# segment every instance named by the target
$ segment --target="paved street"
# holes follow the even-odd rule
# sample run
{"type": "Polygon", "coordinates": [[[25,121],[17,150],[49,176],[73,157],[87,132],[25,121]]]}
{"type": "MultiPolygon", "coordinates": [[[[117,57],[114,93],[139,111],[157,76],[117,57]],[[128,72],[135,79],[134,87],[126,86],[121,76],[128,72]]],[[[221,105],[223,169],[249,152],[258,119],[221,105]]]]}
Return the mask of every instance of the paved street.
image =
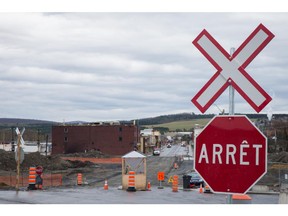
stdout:
{"type": "MultiPolygon", "coordinates": [[[[120,175],[114,176],[114,184],[110,185],[108,190],[103,190],[103,182],[97,184],[81,186],[67,186],[46,188],[42,191],[25,191],[24,187],[17,194],[16,191],[10,190],[4,190],[0,191],[0,204],[193,204],[227,204],[227,195],[223,194],[199,193],[199,189],[196,188],[192,190],[183,190],[182,182],[182,178],[179,179],[179,185],[178,192],[172,192],[172,185],[167,183],[167,175],[163,189],[158,189],[159,183],[157,180],[157,172],[165,168],[168,171],[169,166],[167,164],[169,158],[182,155],[187,157],[187,153],[190,155],[189,160],[184,159],[179,168],[170,170],[169,174],[170,176],[175,174],[180,176],[188,170],[193,169],[192,153],[191,148],[183,147],[179,145],[172,145],[171,148],[163,148],[160,156],[148,156],[151,160],[148,166],[151,184],[151,191],[145,191],[127,192],[126,190],[122,190],[117,186],[121,186],[121,180],[120,175]],[[152,181],[152,175],[156,180],[152,181]]],[[[252,204],[278,204],[279,198],[279,194],[249,194],[252,199],[252,204]]],[[[111,182],[112,178],[108,180],[111,182]]]]}
{"type": "MultiPolygon", "coordinates": [[[[179,188],[178,192],[172,192],[171,187],[164,187],[164,189],[158,189],[157,186],[152,186],[151,191],[144,191],[128,192],[125,190],[120,190],[115,187],[111,187],[107,190],[100,188],[94,188],[87,186],[88,187],[58,188],[41,191],[19,191],[17,196],[16,191],[1,191],[0,196],[0,204],[6,204],[10,203],[15,204],[226,204],[226,195],[205,193],[201,193],[197,190],[185,191],[179,188]]],[[[250,194],[253,204],[277,204],[279,197],[276,193],[276,195],[250,194]]]]}

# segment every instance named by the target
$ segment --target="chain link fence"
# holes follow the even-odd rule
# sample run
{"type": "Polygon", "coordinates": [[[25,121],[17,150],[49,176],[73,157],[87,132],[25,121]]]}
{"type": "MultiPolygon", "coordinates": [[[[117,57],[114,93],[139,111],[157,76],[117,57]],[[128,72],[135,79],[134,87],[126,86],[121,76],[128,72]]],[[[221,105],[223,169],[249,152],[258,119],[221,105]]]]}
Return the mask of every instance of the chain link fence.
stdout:
{"type": "Polygon", "coordinates": [[[275,162],[271,162],[267,164],[267,172],[257,183],[257,185],[264,185],[268,186],[270,191],[274,191],[276,192],[280,191],[281,185],[286,184],[288,183],[288,163],[281,163],[275,162]]]}

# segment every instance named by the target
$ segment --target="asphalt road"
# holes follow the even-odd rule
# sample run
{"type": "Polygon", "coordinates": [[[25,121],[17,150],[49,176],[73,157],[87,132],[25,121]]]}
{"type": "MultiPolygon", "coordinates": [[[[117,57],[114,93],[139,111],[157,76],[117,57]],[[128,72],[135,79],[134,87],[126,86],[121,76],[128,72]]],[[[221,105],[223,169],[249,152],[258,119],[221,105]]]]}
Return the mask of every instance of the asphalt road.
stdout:
{"type": "MultiPolygon", "coordinates": [[[[74,204],[226,204],[226,194],[199,193],[198,189],[186,191],[179,188],[178,192],[173,192],[170,186],[159,190],[157,186],[152,186],[150,191],[143,191],[129,192],[113,187],[111,187],[107,190],[97,187],[84,187],[62,188],[57,188],[40,191],[19,191],[18,194],[14,191],[0,191],[0,203],[3,204],[74,204]]],[[[254,204],[277,204],[279,199],[278,194],[271,195],[255,194],[251,194],[252,202],[254,204]]]]}
{"type": "Polygon", "coordinates": [[[160,157],[169,157],[182,156],[186,156],[188,155],[192,156],[192,153],[190,145],[189,147],[187,146],[183,147],[182,148],[180,144],[175,144],[170,147],[172,148],[167,148],[165,145],[161,150],[160,157]]]}
{"type": "MultiPolygon", "coordinates": [[[[91,184],[80,186],[57,187],[45,188],[41,191],[26,191],[23,189],[17,193],[13,190],[0,190],[0,204],[227,204],[227,196],[224,194],[199,193],[199,189],[188,190],[183,190],[182,183],[182,176],[193,169],[193,160],[191,148],[182,147],[179,145],[172,145],[171,149],[164,147],[161,151],[160,156],[147,155],[147,181],[151,181],[151,191],[143,191],[129,192],[119,189],[121,182],[121,178],[120,167],[116,166],[114,168],[116,174],[109,173],[110,178],[108,178],[109,186],[108,190],[103,190],[103,180],[94,183],[91,176],[91,184]],[[172,184],[167,181],[173,175],[179,175],[179,187],[178,192],[172,192],[172,184]],[[163,189],[158,189],[159,183],[157,179],[157,174],[160,170],[165,172],[165,181],[162,183],[163,189]],[[179,166],[176,170],[174,166],[175,161],[179,166]]],[[[277,204],[279,200],[279,194],[249,194],[252,199],[252,204],[277,204]]]]}

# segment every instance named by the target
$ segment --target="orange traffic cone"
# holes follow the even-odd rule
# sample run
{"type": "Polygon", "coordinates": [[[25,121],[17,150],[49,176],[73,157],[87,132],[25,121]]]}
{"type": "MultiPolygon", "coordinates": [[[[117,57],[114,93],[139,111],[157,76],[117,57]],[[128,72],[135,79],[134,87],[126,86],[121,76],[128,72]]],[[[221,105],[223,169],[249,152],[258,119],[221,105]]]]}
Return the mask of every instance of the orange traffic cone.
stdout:
{"type": "Polygon", "coordinates": [[[104,190],[108,190],[108,184],[106,179],[104,185],[104,190]]]}
{"type": "Polygon", "coordinates": [[[150,181],[148,181],[147,186],[147,190],[150,191],[151,191],[151,186],[150,181]]]}
{"type": "Polygon", "coordinates": [[[201,185],[200,183],[199,193],[203,193],[202,183],[201,185]]]}
{"type": "Polygon", "coordinates": [[[175,161],[174,165],[174,169],[177,169],[178,167],[178,165],[175,161]]]}

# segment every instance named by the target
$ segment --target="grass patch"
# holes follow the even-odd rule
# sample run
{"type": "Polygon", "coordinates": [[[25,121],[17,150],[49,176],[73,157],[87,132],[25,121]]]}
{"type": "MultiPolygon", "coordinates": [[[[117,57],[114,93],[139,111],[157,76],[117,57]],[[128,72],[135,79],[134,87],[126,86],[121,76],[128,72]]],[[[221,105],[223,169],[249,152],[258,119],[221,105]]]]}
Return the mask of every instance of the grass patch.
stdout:
{"type": "Polygon", "coordinates": [[[165,127],[169,128],[169,131],[176,131],[176,129],[184,130],[190,131],[192,127],[193,129],[195,126],[195,124],[199,124],[198,125],[203,127],[212,119],[195,119],[195,120],[177,121],[168,123],[152,125],[143,125],[148,128],[155,127],[165,127]]]}

